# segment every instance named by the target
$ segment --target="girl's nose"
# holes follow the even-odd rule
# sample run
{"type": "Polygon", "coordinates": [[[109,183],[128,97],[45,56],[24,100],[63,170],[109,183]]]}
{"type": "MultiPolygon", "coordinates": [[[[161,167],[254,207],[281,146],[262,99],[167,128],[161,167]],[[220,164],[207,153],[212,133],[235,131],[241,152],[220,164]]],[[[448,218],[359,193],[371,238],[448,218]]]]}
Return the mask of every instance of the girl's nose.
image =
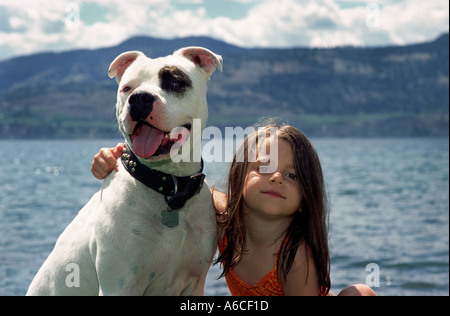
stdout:
{"type": "Polygon", "coordinates": [[[277,171],[273,173],[272,173],[269,179],[269,182],[272,183],[276,183],[280,184],[280,185],[284,183],[283,179],[283,175],[279,172],[277,171]]]}

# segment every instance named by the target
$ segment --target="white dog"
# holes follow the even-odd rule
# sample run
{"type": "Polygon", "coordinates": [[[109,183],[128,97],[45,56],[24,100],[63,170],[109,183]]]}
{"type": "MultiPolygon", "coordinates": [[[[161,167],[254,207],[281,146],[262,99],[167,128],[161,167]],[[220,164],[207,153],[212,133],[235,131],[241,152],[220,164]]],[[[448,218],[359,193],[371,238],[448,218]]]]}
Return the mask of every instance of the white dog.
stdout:
{"type": "Polygon", "coordinates": [[[123,53],[112,62],[108,75],[119,83],[116,111],[119,127],[125,138],[127,150],[122,157],[119,171],[111,173],[103,182],[102,189],[93,196],[57,240],[55,247],[36,275],[28,290],[28,295],[202,295],[206,278],[216,247],[216,221],[210,190],[204,183],[203,163],[186,161],[176,163],[171,160],[170,153],[173,146],[189,145],[191,150],[200,150],[199,144],[192,144],[193,133],[201,133],[205,126],[207,118],[207,82],[217,66],[222,71],[222,58],[207,49],[198,47],[188,47],[177,51],[172,55],[163,58],[151,59],[136,51],[123,53]],[[192,129],[194,119],[201,119],[201,130],[192,129]]]}

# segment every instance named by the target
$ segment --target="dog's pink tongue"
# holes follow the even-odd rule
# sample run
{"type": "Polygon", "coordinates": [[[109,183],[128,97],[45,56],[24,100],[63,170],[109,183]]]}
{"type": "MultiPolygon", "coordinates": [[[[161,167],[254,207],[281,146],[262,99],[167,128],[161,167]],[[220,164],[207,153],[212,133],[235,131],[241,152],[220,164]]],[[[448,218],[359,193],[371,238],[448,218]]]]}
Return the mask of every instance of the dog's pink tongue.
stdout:
{"type": "Polygon", "coordinates": [[[164,136],[164,132],[147,125],[143,125],[137,129],[133,135],[133,150],[136,155],[142,158],[148,158],[154,155],[161,143],[164,136]]]}

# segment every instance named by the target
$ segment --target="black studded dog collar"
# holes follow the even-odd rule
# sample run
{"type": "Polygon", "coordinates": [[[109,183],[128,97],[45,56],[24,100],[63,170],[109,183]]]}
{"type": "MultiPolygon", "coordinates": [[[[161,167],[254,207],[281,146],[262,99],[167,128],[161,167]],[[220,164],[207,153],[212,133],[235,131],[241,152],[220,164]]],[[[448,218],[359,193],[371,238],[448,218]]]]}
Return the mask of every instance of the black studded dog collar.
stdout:
{"type": "Polygon", "coordinates": [[[170,210],[176,210],[182,208],[188,199],[200,192],[204,182],[205,176],[203,173],[203,159],[201,162],[201,168],[199,172],[191,176],[181,177],[175,176],[149,168],[141,163],[126,144],[121,159],[122,163],[126,169],[134,178],[155,191],[163,195],[170,210]]]}

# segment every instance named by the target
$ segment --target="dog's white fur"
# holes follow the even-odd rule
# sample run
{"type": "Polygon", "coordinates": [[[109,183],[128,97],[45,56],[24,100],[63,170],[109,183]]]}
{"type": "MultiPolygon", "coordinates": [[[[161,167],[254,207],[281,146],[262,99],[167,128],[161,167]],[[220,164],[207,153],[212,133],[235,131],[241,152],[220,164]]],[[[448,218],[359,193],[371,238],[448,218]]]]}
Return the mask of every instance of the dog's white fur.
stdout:
{"type": "MultiPolygon", "coordinates": [[[[135,180],[120,164],[119,171],[111,173],[104,181],[102,187],[81,210],[57,240],[55,247],[31,283],[26,295],[202,295],[207,273],[217,245],[216,234],[216,219],[209,187],[205,184],[199,194],[193,196],[179,212],[179,226],[170,228],[161,224],[161,211],[168,208],[163,196],[135,180]]],[[[165,58],[150,59],[140,52],[128,52],[120,55],[112,63],[109,72],[110,77],[116,77],[119,85],[116,109],[119,127],[131,149],[132,143],[130,136],[137,124],[130,118],[128,101],[131,94],[138,91],[150,93],[157,98],[147,121],[159,129],[168,132],[174,128],[192,122],[194,118],[201,118],[203,131],[207,120],[206,84],[216,67],[221,70],[222,62],[221,57],[204,48],[189,47],[180,50],[165,58]],[[161,89],[158,71],[168,65],[176,67],[188,75],[193,86],[181,97],[161,89]]],[[[193,175],[200,170],[200,162],[185,162],[173,163],[168,155],[144,159],[140,158],[141,162],[150,167],[177,176],[193,175]]]]}

